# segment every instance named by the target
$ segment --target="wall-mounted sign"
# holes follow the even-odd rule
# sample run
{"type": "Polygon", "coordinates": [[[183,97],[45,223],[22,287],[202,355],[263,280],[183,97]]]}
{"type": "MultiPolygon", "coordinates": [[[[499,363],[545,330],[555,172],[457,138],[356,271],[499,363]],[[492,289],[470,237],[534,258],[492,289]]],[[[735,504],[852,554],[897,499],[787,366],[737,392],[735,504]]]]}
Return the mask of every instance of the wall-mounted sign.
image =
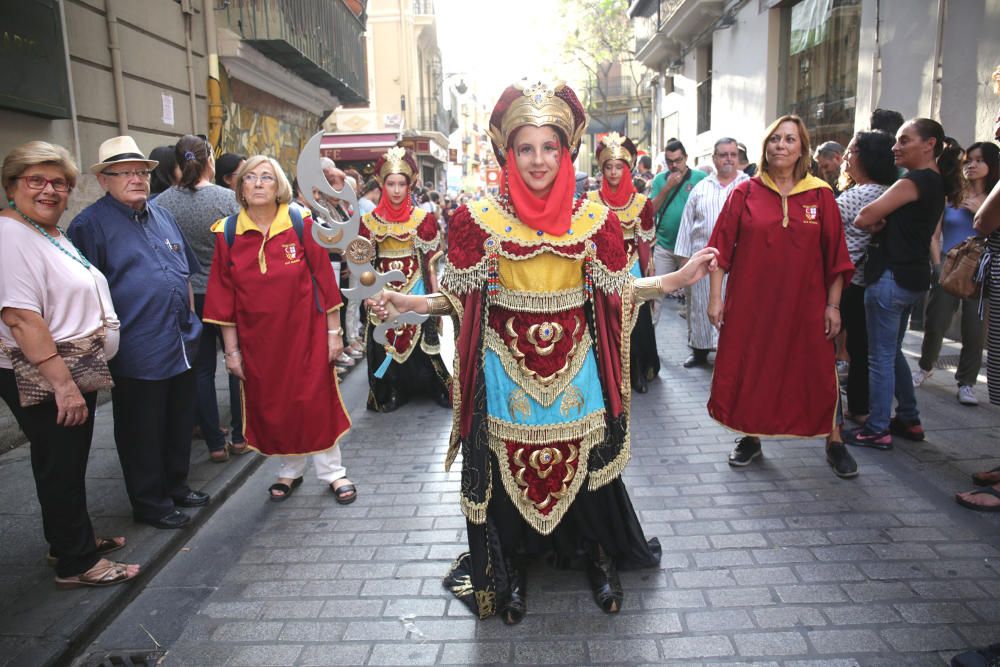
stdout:
{"type": "Polygon", "coordinates": [[[0,106],[51,118],[70,118],[70,94],[58,0],[22,0],[18,2],[0,2],[0,102],[0,106]]]}

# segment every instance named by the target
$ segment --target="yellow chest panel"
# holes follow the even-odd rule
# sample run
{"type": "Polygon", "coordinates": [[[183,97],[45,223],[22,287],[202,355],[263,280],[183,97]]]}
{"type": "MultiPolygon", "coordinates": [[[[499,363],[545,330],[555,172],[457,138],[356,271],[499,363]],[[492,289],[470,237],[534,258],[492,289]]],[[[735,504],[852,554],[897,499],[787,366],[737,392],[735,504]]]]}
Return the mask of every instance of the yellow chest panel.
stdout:
{"type": "Polygon", "coordinates": [[[566,258],[546,251],[529,258],[514,261],[503,256],[498,257],[498,268],[500,284],[505,288],[511,290],[542,293],[582,287],[583,259],[566,258]]]}
{"type": "Polygon", "coordinates": [[[380,254],[391,254],[395,256],[405,253],[411,253],[413,248],[413,240],[400,240],[391,236],[388,236],[377,241],[380,254]]]}

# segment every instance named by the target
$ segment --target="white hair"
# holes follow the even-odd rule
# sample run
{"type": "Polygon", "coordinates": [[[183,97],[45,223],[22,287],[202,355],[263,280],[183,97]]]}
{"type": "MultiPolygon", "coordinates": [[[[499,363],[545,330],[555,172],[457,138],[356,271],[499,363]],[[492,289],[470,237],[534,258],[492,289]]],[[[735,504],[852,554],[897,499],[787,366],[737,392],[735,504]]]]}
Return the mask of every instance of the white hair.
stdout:
{"type": "Polygon", "coordinates": [[[336,163],[329,157],[324,156],[320,158],[320,163],[321,169],[325,171],[325,170],[329,169],[336,168],[336,163]]]}

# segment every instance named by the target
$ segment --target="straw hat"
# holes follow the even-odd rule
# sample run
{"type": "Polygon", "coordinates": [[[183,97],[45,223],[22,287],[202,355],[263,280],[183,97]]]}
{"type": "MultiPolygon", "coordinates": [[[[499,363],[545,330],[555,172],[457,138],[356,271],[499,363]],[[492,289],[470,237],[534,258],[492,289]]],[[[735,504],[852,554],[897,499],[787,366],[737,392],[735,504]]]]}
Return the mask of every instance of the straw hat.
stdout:
{"type": "Polygon", "coordinates": [[[152,170],[158,165],[158,161],[150,160],[141,152],[133,138],[129,136],[117,136],[102,142],[98,154],[99,162],[90,167],[91,174],[98,174],[108,166],[123,162],[144,162],[148,169],[152,170]]]}

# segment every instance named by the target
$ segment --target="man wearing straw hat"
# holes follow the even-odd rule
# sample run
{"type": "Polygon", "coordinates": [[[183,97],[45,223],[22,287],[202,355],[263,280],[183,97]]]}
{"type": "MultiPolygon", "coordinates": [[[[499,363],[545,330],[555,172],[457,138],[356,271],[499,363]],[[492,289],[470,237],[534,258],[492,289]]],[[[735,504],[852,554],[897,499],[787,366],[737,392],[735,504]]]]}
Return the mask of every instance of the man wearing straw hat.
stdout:
{"type": "Polygon", "coordinates": [[[165,529],[180,528],[191,519],[177,508],[207,505],[210,496],[187,486],[192,431],[195,419],[195,381],[191,365],[202,326],[194,311],[189,275],[201,269],[170,212],[148,201],[151,171],[158,163],[145,157],[132,137],[120,136],[106,140],[99,148],[99,162],[90,168],[107,194],[81,212],[72,222],[67,232],[71,240],[108,279],[112,298],[121,321],[121,345],[118,354],[109,364],[115,384],[112,394],[116,445],[135,520],[165,529]]]}

